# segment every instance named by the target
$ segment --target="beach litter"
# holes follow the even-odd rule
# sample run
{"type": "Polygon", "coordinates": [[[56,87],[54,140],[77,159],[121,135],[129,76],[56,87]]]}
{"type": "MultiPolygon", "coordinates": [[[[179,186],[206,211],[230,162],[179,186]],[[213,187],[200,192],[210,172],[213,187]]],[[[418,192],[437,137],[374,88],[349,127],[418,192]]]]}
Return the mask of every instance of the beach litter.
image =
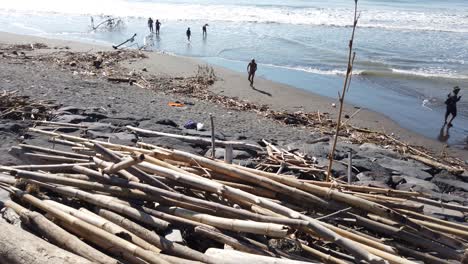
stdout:
{"type": "MultiPolygon", "coordinates": [[[[468,236],[468,228],[447,215],[468,214],[468,207],[455,203],[448,203],[432,199],[430,193],[349,184],[337,179],[331,182],[322,182],[326,168],[299,149],[288,149],[264,140],[259,145],[238,141],[214,140],[217,147],[231,147],[235,150],[255,151],[256,167],[247,167],[201,156],[176,149],[170,149],[142,142],[126,145],[54,131],[65,124],[42,121],[34,128],[29,128],[28,133],[54,142],[53,148],[24,143],[15,147],[15,155],[25,161],[24,165],[0,166],[0,187],[10,193],[11,200],[3,202],[9,214],[16,213],[34,236],[47,239],[26,243],[31,251],[40,247],[52,256],[56,254],[42,244],[54,244],[86,263],[193,263],[237,263],[243,261],[264,261],[260,263],[352,263],[360,260],[370,263],[416,263],[420,261],[435,263],[455,263],[462,260],[468,236]]],[[[127,126],[128,130],[138,134],[141,140],[148,135],[178,139],[208,148],[212,143],[210,139],[159,132],[127,126]]],[[[10,234],[23,234],[24,230],[7,225],[10,234]]],[[[11,238],[4,232],[0,232],[0,242],[7,243],[11,238]]],[[[25,252],[15,252],[11,256],[21,258],[25,252]]],[[[310,144],[328,142],[324,137],[310,144]]],[[[90,125],[79,128],[89,129],[90,125]]]]}

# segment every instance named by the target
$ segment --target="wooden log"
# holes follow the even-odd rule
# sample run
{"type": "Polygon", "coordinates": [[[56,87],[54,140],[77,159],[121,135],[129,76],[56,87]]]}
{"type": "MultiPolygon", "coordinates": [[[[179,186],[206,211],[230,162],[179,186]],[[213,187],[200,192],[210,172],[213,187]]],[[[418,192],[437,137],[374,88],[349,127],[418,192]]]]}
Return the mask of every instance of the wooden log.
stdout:
{"type": "Polygon", "coordinates": [[[72,235],[63,229],[47,219],[42,215],[36,212],[31,211],[11,201],[6,201],[5,206],[13,209],[19,215],[24,223],[38,231],[43,236],[51,243],[73,253],[89,260],[90,261],[103,264],[118,264],[118,261],[104,254],[83,242],[77,237],[72,235]]]}
{"type": "MultiPolygon", "coordinates": [[[[179,139],[183,141],[195,144],[209,146],[212,144],[211,140],[199,137],[191,136],[185,136],[173,134],[154,131],[142,129],[130,126],[126,126],[129,130],[148,135],[161,136],[175,138],[179,139]]],[[[246,143],[237,141],[225,141],[215,140],[216,146],[225,147],[230,144],[234,149],[246,150],[250,150],[259,152],[263,150],[260,146],[246,143]]]]}
{"type": "Polygon", "coordinates": [[[90,264],[94,263],[84,258],[59,248],[19,228],[12,225],[0,222],[0,263],[11,264],[36,264],[40,263],[55,264],[61,264],[65,263],[70,264],[90,264]]]}
{"type": "Polygon", "coordinates": [[[134,233],[140,237],[151,243],[152,243],[162,250],[163,253],[171,254],[193,260],[199,261],[210,264],[216,264],[220,263],[216,258],[210,257],[204,254],[197,251],[193,250],[188,247],[172,242],[163,237],[161,237],[155,233],[135,223],[134,222],[115,213],[107,210],[98,208],[96,211],[99,215],[128,230],[134,233]]]}

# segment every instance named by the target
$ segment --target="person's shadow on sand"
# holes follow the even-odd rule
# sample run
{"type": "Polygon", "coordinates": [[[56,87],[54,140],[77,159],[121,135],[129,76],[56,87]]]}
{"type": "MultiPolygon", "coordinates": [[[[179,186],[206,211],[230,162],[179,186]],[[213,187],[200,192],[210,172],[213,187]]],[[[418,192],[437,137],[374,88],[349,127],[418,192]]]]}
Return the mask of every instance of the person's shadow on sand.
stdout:
{"type": "Polygon", "coordinates": [[[438,137],[438,140],[443,143],[446,143],[450,137],[449,133],[450,127],[451,126],[447,126],[444,124],[440,130],[438,137]],[[445,131],[446,126],[447,128],[445,131]]]}
{"type": "Polygon", "coordinates": [[[262,94],[264,94],[271,97],[272,95],[269,93],[268,92],[257,89],[256,89],[254,85],[251,85],[252,89],[262,94]]]}

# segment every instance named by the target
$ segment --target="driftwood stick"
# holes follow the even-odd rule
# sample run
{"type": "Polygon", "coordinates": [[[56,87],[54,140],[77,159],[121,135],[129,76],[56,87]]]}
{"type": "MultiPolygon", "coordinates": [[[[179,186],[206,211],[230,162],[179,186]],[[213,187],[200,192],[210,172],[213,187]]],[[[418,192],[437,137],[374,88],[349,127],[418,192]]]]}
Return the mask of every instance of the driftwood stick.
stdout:
{"type": "Polygon", "coordinates": [[[215,158],[215,147],[216,145],[215,140],[216,142],[215,135],[214,118],[212,114],[210,114],[211,131],[211,147],[212,151],[211,155],[214,160],[215,158]]]}
{"type": "MultiPolygon", "coordinates": [[[[150,135],[170,137],[180,139],[187,142],[209,146],[212,144],[212,140],[199,137],[189,136],[185,136],[154,131],[142,129],[130,126],[127,126],[128,129],[140,133],[150,135]]],[[[226,145],[232,145],[233,149],[248,150],[256,151],[258,152],[264,150],[260,146],[236,141],[225,141],[215,140],[215,145],[222,147],[226,147],[226,145]]]]}

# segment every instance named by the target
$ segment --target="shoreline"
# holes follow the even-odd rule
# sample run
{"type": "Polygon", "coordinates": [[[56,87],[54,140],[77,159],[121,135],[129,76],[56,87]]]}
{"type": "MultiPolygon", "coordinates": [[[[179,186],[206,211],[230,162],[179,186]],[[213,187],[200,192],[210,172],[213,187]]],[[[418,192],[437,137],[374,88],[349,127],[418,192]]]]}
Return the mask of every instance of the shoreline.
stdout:
{"type": "MultiPolygon", "coordinates": [[[[260,104],[265,104],[276,110],[296,111],[330,113],[333,120],[337,109],[332,107],[332,103],[338,103],[336,100],[294,87],[260,78],[256,79],[255,90],[250,87],[246,76],[240,73],[210,64],[214,68],[219,80],[211,88],[212,92],[231,97],[236,97],[260,104]]],[[[365,109],[363,109],[348,122],[357,126],[396,135],[403,141],[415,145],[423,146],[438,154],[445,149],[445,144],[429,138],[401,127],[394,121],[382,114],[365,109]]],[[[202,60],[194,58],[150,52],[144,52],[149,57],[143,60],[124,64],[129,70],[140,70],[146,67],[147,73],[171,76],[193,76],[197,69],[198,65],[208,64],[202,60]]],[[[52,47],[57,46],[69,46],[71,51],[101,51],[112,50],[110,47],[73,41],[54,39],[0,32],[4,44],[16,44],[38,42],[42,42],[52,47]]],[[[468,150],[450,147],[450,154],[464,160],[468,159],[468,150]]],[[[347,103],[344,114],[351,116],[358,109],[347,103]]]]}

